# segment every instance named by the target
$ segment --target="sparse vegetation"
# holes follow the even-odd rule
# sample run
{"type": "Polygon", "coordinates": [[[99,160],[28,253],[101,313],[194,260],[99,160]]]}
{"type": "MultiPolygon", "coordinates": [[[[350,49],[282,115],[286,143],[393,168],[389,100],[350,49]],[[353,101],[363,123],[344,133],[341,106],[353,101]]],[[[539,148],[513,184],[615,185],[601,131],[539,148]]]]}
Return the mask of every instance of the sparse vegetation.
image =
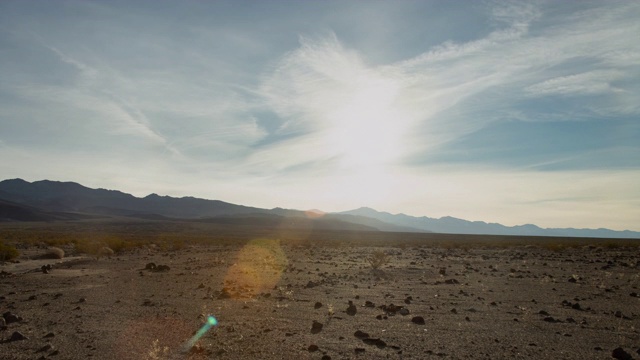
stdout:
{"type": "Polygon", "coordinates": [[[56,259],[60,259],[64,258],[65,254],[64,250],[60,248],[56,247],[50,247],[45,255],[45,258],[56,259]]]}
{"type": "Polygon", "coordinates": [[[383,266],[390,262],[389,256],[388,254],[381,250],[375,250],[367,259],[367,260],[373,270],[378,270],[383,266]]]}
{"type": "Polygon", "coordinates": [[[96,256],[99,260],[100,257],[106,257],[110,258],[113,254],[114,256],[114,251],[110,248],[105,246],[105,247],[100,248],[96,256]]]}
{"type": "Polygon", "coordinates": [[[19,256],[19,254],[18,250],[14,247],[9,245],[5,245],[4,243],[0,241],[0,261],[7,261],[15,258],[19,256]]]}

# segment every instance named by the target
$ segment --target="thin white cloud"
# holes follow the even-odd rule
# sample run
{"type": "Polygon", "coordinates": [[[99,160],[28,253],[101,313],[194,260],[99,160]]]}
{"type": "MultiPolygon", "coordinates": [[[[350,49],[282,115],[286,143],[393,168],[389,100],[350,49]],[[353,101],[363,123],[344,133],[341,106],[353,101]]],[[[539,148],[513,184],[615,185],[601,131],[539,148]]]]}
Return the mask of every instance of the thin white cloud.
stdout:
{"type": "Polygon", "coordinates": [[[545,95],[592,95],[608,93],[622,92],[622,90],[612,86],[612,82],[623,79],[625,74],[623,72],[615,70],[601,70],[582,73],[574,75],[563,76],[547,80],[540,83],[529,86],[525,90],[531,94],[536,96],[545,95]]]}

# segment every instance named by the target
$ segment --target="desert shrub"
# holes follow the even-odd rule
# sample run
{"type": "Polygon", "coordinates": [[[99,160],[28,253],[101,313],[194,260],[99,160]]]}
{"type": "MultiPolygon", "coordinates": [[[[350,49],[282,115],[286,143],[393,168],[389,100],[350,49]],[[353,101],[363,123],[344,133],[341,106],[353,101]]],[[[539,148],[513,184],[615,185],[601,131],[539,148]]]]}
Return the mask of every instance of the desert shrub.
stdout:
{"type": "Polygon", "coordinates": [[[45,255],[45,258],[56,259],[60,259],[64,258],[65,254],[64,250],[60,248],[56,247],[50,247],[45,255]]]}
{"type": "Polygon", "coordinates": [[[105,256],[110,258],[113,254],[114,256],[114,252],[111,248],[107,247],[101,247],[98,251],[96,255],[96,256],[99,260],[100,257],[105,257],[105,256]]]}
{"type": "Polygon", "coordinates": [[[389,255],[384,252],[385,251],[379,250],[375,250],[367,259],[368,263],[369,263],[372,268],[372,269],[377,270],[387,263],[389,263],[389,255]]]}
{"type": "Polygon", "coordinates": [[[4,243],[0,241],[0,261],[6,261],[10,260],[19,256],[19,254],[18,250],[14,247],[9,245],[5,245],[4,243]]]}

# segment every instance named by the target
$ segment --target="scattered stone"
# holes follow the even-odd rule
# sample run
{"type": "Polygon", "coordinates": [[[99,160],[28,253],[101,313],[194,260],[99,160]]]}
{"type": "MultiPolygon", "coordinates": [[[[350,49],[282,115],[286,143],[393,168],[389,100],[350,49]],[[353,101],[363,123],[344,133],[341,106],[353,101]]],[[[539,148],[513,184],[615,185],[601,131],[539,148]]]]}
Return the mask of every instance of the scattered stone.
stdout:
{"type": "Polygon", "coordinates": [[[11,336],[9,339],[9,341],[13,341],[28,340],[28,338],[24,335],[21,333],[17,331],[15,331],[11,336]]]}
{"type": "Polygon", "coordinates": [[[156,265],[155,271],[160,272],[166,272],[170,270],[170,267],[167,265],[158,265],[157,267],[156,265]]]}
{"type": "Polygon", "coordinates": [[[307,350],[310,352],[314,352],[319,350],[319,347],[317,345],[313,344],[311,346],[310,344],[307,350]]]}
{"type": "Polygon", "coordinates": [[[332,358],[328,355],[323,355],[321,359],[322,360],[331,360],[332,358]]]}
{"type": "Polygon", "coordinates": [[[410,311],[406,308],[401,308],[398,312],[401,314],[399,315],[406,316],[410,314],[410,311]]]}
{"type": "Polygon", "coordinates": [[[48,333],[43,337],[46,338],[50,338],[55,337],[55,334],[51,332],[49,333],[48,333]]]}
{"type": "Polygon", "coordinates": [[[358,354],[363,353],[367,350],[363,348],[358,348],[357,346],[354,350],[355,353],[358,354]]]}
{"type": "Polygon", "coordinates": [[[38,352],[44,352],[49,351],[53,349],[53,346],[51,344],[47,344],[45,345],[38,350],[38,352]]]}
{"type": "Polygon", "coordinates": [[[366,301],[364,306],[370,308],[376,307],[375,306],[375,304],[374,303],[370,301],[366,301]]]}
{"type": "Polygon", "coordinates": [[[459,284],[459,281],[457,280],[452,278],[452,279],[445,280],[445,284],[459,284]]]}
{"type": "Polygon", "coordinates": [[[612,351],[612,357],[619,360],[633,360],[633,357],[623,349],[620,346],[612,351]]]}
{"type": "Polygon", "coordinates": [[[151,271],[155,270],[157,266],[156,265],[155,263],[151,262],[152,263],[147,263],[145,267],[146,270],[151,270],[151,271]]]}
{"type": "Polygon", "coordinates": [[[354,334],[355,337],[361,339],[369,338],[371,336],[367,333],[363,332],[359,330],[357,330],[354,334]]]}
{"type": "Polygon", "coordinates": [[[365,344],[375,346],[382,349],[383,347],[384,349],[387,345],[384,341],[380,339],[370,338],[364,338],[366,339],[362,339],[362,340],[365,344]]]}
{"type": "Polygon", "coordinates": [[[5,312],[4,314],[3,312],[3,317],[6,322],[6,324],[9,324],[22,321],[23,319],[23,318],[17,315],[10,312],[5,312]]]}
{"type": "Polygon", "coordinates": [[[322,307],[324,305],[320,302],[316,302],[314,305],[314,309],[318,309],[322,307]]]}
{"type": "Polygon", "coordinates": [[[424,325],[425,323],[425,321],[423,317],[421,316],[416,316],[411,319],[411,321],[414,323],[420,325],[424,325]]]}
{"type": "Polygon", "coordinates": [[[354,305],[352,301],[349,301],[349,305],[346,311],[347,315],[353,316],[356,315],[357,311],[357,309],[355,305],[354,305]]]}
{"type": "Polygon", "coordinates": [[[323,324],[318,322],[315,319],[312,324],[311,333],[316,334],[322,331],[323,327],[323,324]]]}

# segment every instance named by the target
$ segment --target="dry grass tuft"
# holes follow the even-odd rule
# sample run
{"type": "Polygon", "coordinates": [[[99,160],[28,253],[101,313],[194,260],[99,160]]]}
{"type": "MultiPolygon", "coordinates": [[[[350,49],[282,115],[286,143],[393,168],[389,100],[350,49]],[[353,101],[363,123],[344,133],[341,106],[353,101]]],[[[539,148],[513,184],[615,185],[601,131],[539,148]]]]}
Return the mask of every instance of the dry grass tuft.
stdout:
{"type": "Polygon", "coordinates": [[[56,247],[50,247],[45,255],[45,258],[56,259],[60,259],[64,258],[65,254],[64,250],[60,248],[56,247]]]}
{"type": "Polygon", "coordinates": [[[19,254],[18,250],[14,247],[9,245],[5,245],[4,243],[0,241],[0,261],[6,261],[10,260],[19,256],[19,254]]]}
{"type": "Polygon", "coordinates": [[[367,260],[372,268],[373,270],[377,270],[388,263],[389,263],[390,259],[388,254],[381,250],[375,250],[367,259],[367,260]]]}
{"type": "Polygon", "coordinates": [[[100,248],[97,253],[96,256],[99,260],[100,257],[106,257],[110,258],[113,254],[114,256],[114,251],[110,248],[105,246],[105,247],[100,248]]]}

